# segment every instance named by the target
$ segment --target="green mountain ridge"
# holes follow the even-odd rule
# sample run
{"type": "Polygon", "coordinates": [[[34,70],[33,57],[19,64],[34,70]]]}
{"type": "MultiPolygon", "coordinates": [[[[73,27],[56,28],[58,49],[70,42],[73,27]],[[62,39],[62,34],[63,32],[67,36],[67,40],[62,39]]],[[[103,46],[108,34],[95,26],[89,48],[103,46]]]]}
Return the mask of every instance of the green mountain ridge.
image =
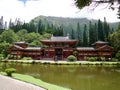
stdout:
{"type": "MultiPolygon", "coordinates": [[[[68,30],[71,29],[71,28],[76,30],[77,26],[77,23],[79,23],[81,28],[83,28],[85,24],[88,25],[89,25],[90,20],[93,25],[94,24],[97,23],[98,20],[90,19],[92,20],[86,19],[88,18],[70,18],[60,17],[46,16],[38,16],[31,20],[32,23],[34,20],[34,23],[38,23],[39,20],[41,20],[42,24],[47,25],[48,24],[52,25],[52,24],[57,27],[62,26],[63,26],[64,30],[68,30]]],[[[112,28],[115,30],[117,29],[119,23],[118,22],[114,23],[111,23],[107,22],[110,26],[112,28]]]]}

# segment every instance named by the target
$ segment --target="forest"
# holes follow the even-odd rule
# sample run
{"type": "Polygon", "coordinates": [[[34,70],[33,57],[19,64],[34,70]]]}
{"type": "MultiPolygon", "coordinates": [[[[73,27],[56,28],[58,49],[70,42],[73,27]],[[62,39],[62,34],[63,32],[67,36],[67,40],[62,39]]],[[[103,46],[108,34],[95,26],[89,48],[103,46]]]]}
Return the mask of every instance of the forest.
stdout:
{"type": "Polygon", "coordinates": [[[39,41],[39,40],[44,39],[49,39],[53,33],[54,36],[65,36],[68,34],[70,35],[70,39],[76,39],[80,42],[78,42],[78,48],[79,46],[86,47],[91,46],[91,44],[99,40],[101,41],[105,41],[109,42],[112,47],[114,47],[115,51],[116,52],[112,55],[115,56],[113,57],[120,58],[120,27],[119,23],[108,23],[105,17],[103,22],[100,20],[88,20],[84,18],[80,19],[74,18],[76,19],[71,18],[51,17],[39,16],[32,19],[29,23],[23,22],[22,22],[18,19],[17,18],[14,22],[11,20],[10,20],[7,28],[6,23],[6,21],[4,24],[4,20],[3,17],[1,17],[0,22],[0,57],[7,57],[8,53],[7,51],[7,47],[8,47],[16,42],[24,41],[28,43],[29,43],[30,46],[36,46],[42,47],[42,45],[39,41]]]}

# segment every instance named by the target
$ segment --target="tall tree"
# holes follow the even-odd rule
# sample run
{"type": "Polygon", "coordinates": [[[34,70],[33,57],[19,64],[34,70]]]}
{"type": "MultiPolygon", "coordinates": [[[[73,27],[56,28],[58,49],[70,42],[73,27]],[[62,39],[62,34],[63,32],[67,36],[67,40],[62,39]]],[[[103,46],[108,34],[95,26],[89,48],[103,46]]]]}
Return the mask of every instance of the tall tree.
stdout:
{"type": "Polygon", "coordinates": [[[95,22],[94,29],[94,33],[95,39],[94,37],[94,42],[97,41],[98,41],[98,35],[97,24],[95,22]]]}
{"type": "Polygon", "coordinates": [[[79,22],[77,24],[76,37],[78,41],[78,46],[81,46],[83,41],[82,40],[82,33],[79,22]]]}
{"type": "Polygon", "coordinates": [[[3,29],[4,29],[4,23],[3,16],[1,16],[0,21],[0,30],[3,29]]]}
{"type": "Polygon", "coordinates": [[[34,23],[35,22],[30,22],[27,30],[29,31],[27,32],[36,32],[36,27],[34,23]]]}
{"type": "Polygon", "coordinates": [[[59,36],[63,36],[64,34],[63,30],[64,32],[63,27],[64,26],[60,26],[59,29],[59,36]]]}
{"type": "Polygon", "coordinates": [[[88,46],[88,36],[87,25],[85,23],[84,27],[83,38],[83,46],[88,46]]]}
{"type": "Polygon", "coordinates": [[[44,26],[42,25],[42,21],[40,19],[38,22],[38,26],[37,30],[38,28],[38,34],[39,32],[42,36],[44,30],[45,30],[44,26]]]}
{"type": "Polygon", "coordinates": [[[94,41],[94,37],[95,39],[94,34],[93,27],[91,23],[91,20],[89,23],[89,45],[91,45],[94,41]]]}
{"type": "Polygon", "coordinates": [[[109,24],[107,22],[105,17],[104,16],[103,28],[105,40],[106,42],[108,40],[108,36],[110,32],[109,24]]]}
{"type": "Polygon", "coordinates": [[[105,41],[105,38],[103,30],[103,25],[100,19],[98,21],[98,40],[105,41]]]}
{"type": "Polygon", "coordinates": [[[71,34],[71,38],[74,39],[75,39],[75,34],[73,29],[72,28],[71,34]]]}

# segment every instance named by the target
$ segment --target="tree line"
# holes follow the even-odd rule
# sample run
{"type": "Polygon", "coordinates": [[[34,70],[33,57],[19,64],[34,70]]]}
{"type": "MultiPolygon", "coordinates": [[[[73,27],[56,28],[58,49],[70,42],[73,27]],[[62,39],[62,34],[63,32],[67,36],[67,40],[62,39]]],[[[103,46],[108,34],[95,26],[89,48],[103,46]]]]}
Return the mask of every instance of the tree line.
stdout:
{"type": "Polygon", "coordinates": [[[81,28],[79,22],[77,25],[77,30],[73,30],[72,28],[71,32],[71,37],[72,39],[76,39],[79,40],[78,45],[79,46],[91,46],[91,44],[97,41],[108,41],[108,37],[112,32],[113,34],[113,30],[114,31],[112,27],[111,29],[109,25],[106,21],[106,18],[104,18],[104,22],[103,22],[100,20],[99,19],[97,23],[93,23],[90,21],[89,20],[89,25],[86,24],[82,27],[84,28],[81,28]]]}
{"type": "MultiPolygon", "coordinates": [[[[76,39],[80,42],[78,42],[78,46],[85,46],[83,47],[91,46],[91,44],[99,40],[104,41],[108,41],[114,48],[115,46],[115,52],[118,53],[119,51],[119,41],[120,39],[118,39],[119,37],[119,32],[120,28],[119,26],[117,31],[116,31],[111,28],[110,27],[105,18],[104,17],[104,22],[100,21],[102,20],[98,20],[96,23],[92,23],[90,20],[89,23],[90,24],[84,24],[82,27],[78,21],[77,26],[76,30],[75,28],[74,30],[73,27],[68,27],[70,28],[69,30],[65,30],[63,25],[56,26],[50,23],[47,23],[47,25],[43,24],[44,23],[40,20],[38,20],[37,24],[34,20],[28,23],[23,23],[18,19],[14,22],[13,23],[11,19],[9,23],[9,28],[7,29],[4,28],[0,29],[0,53],[6,53],[7,53],[4,47],[8,47],[8,46],[13,44],[15,42],[24,41],[28,42],[31,46],[42,46],[39,41],[41,39],[49,39],[53,33],[54,36],[65,36],[69,33],[71,39],[76,39]],[[117,45],[115,44],[118,43],[117,45]]],[[[4,55],[6,56],[8,54],[4,55]]]]}
{"type": "Polygon", "coordinates": [[[85,24],[82,27],[78,21],[77,26],[77,27],[75,30],[74,28],[69,26],[69,30],[65,30],[65,27],[62,25],[57,26],[52,24],[52,23],[43,24],[42,20],[38,20],[38,22],[35,22],[33,19],[31,22],[27,23],[22,23],[18,20],[17,19],[16,23],[12,23],[10,19],[9,25],[9,29],[15,30],[14,31],[16,34],[19,30],[24,29],[26,29],[29,34],[31,32],[40,33],[38,34],[43,35],[45,33],[53,34],[55,36],[67,36],[65,35],[69,34],[71,39],[76,39],[80,42],[78,42],[78,46],[89,46],[93,43],[99,40],[104,41],[108,41],[108,37],[110,33],[111,34],[114,31],[113,28],[110,27],[106,20],[106,18],[104,18],[104,22],[103,22],[100,20],[99,20],[95,23],[91,23],[93,22],[89,21],[89,25],[85,24]]]}
{"type": "MultiPolygon", "coordinates": [[[[69,28],[69,30],[65,30],[65,29],[64,25],[61,25],[57,26],[51,23],[44,24],[40,18],[37,22],[33,20],[30,20],[32,21],[28,23],[24,22],[24,23],[22,22],[18,19],[15,20],[15,22],[12,22],[12,20],[9,21],[8,29],[12,29],[15,33],[17,33],[21,30],[26,30],[22,32],[25,33],[29,33],[34,32],[39,34],[42,35],[45,33],[53,34],[55,36],[67,36],[65,35],[69,34],[71,39],[76,39],[80,42],[78,42],[78,46],[89,46],[93,43],[99,40],[104,41],[108,41],[108,38],[109,34],[113,33],[114,30],[109,25],[106,20],[106,18],[104,18],[104,22],[100,21],[102,20],[98,20],[98,21],[93,23],[90,21],[89,20],[89,24],[84,24],[82,27],[79,22],[78,22],[76,26],[78,27],[75,29],[71,26],[73,25],[68,26],[69,28]]],[[[1,17],[2,21],[1,20],[2,24],[1,23],[0,33],[1,33],[5,30],[7,29],[3,28],[5,26],[2,26],[3,24],[3,17],[1,17]]]]}

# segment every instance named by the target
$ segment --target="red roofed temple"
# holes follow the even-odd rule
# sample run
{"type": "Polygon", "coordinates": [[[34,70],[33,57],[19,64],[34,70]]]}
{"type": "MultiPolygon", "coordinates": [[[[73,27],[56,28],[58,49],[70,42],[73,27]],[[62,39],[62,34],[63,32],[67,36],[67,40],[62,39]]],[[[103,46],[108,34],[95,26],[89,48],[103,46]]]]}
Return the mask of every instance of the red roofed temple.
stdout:
{"type": "Polygon", "coordinates": [[[113,49],[114,48],[110,46],[109,47],[108,42],[98,41],[92,44],[92,47],[77,47],[78,40],[77,42],[77,40],[73,40],[69,39],[69,36],[52,36],[50,39],[46,40],[40,40],[41,43],[47,47],[42,48],[40,47],[29,47],[27,43],[23,42],[18,42],[16,43],[12,46],[8,48],[9,54],[10,52],[10,57],[8,58],[13,59],[13,58],[15,59],[19,59],[25,57],[30,57],[36,60],[42,60],[46,59],[53,60],[57,59],[58,60],[66,60],[66,58],[70,55],[72,55],[74,51],[77,51],[78,54],[77,57],[78,60],[85,60],[87,56],[88,57],[105,57],[107,59],[111,59],[112,57],[113,49]]]}

